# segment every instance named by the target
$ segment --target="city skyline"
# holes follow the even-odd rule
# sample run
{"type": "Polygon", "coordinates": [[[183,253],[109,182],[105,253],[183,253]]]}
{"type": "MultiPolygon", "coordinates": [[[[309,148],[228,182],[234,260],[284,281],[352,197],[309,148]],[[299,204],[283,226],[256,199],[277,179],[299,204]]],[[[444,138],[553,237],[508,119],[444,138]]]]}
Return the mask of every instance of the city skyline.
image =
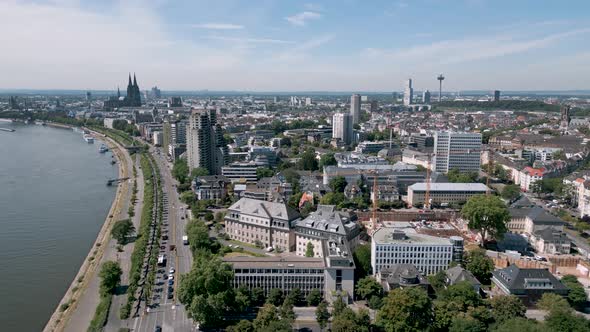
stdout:
{"type": "Polygon", "coordinates": [[[509,2],[505,1],[468,0],[452,2],[428,0],[412,2],[372,2],[368,4],[357,1],[292,2],[270,1],[252,2],[222,1],[213,4],[202,1],[185,1],[172,3],[167,1],[94,1],[76,0],[22,1],[14,0],[0,3],[0,28],[11,32],[0,37],[2,45],[10,45],[10,51],[4,53],[0,65],[4,79],[0,80],[0,89],[76,89],[109,90],[122,83],[119,78],[131,71],[141,76],[144,89],[156,85],[166,90],[329,91],[400,91],[407,77],[413,78],[416,91],[438,90],[438,73],[445,73],[444,90],[578,90],[587,88],[584,79],[590,72],[585,62],[590,50],[582,41],[590,32],[590,26],[584,23],[590,4],[580,1],[564,6],[554,2],[540,6],[534,1],[509,2]],[[23,22],[28,22],[26,27],[17,29],[23,22]]]}

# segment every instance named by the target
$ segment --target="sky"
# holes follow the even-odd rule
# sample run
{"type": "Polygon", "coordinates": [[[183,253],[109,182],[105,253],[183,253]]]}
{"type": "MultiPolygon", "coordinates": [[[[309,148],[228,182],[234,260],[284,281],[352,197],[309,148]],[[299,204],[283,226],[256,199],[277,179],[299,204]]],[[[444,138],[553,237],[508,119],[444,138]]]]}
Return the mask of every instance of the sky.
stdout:
{"type": "Polygon", "coordinates": [[[313,91],[401,91],[405,80],[412,77],[415,90],[438,90],[437,74],[445,74],[444,91],[477,90],[561,90],[590,89],[590,0],[408,0],[392,1],[370,0],[92,0],[0,0],[0,89],[113,89],[126,86],[128,72],[136,73],[142,90],[156,85],[164,90],[313,91]]]}

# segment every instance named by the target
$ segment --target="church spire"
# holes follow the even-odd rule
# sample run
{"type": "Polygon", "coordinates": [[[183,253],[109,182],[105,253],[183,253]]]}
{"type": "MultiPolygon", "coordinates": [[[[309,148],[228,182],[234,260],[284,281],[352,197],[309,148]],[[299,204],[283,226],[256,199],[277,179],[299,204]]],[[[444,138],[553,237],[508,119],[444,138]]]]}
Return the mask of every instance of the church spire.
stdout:
{"type": "Polygon", "coordinates": [[[120,98],[120,89],[118,85],[117,88],[117,97],[120,98]]]}
{"type": "Polygon", "coordinates": [[[133,82],[133,86],[135,87],[139,86],[137,84],[136,76],[134,72],[133,82]]]}
{"type": "Polygon", "coordinates": [[[128,86],[131,86],[132,84],[131,76],[129,72],[129,77],[128,86]]]}

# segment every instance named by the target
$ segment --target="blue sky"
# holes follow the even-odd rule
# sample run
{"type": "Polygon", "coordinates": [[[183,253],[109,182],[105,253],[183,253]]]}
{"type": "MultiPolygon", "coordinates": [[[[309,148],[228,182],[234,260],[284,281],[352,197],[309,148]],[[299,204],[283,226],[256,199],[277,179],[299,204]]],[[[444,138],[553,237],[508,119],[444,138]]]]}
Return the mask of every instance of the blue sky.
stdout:
{"type": "Polygon", "coordinates": [[[0,58],[0,88],[109,89],[124,83],[128,71],[136,72],[143,89],[156,85],[165,90],[182,89],[273,91],[396,91],[401,90],[404,79],[413,78],[416,90],[437,88],[436,74],[445,73],[445,90],[493,90],[588,89],[590,45],[590,1],[494,0],[418,0],[410,1],[350,0],[328,1],[282,0],[221,0],[211,1],[189,0],[0,0],[0,45],[4,46],[0,58]]]}

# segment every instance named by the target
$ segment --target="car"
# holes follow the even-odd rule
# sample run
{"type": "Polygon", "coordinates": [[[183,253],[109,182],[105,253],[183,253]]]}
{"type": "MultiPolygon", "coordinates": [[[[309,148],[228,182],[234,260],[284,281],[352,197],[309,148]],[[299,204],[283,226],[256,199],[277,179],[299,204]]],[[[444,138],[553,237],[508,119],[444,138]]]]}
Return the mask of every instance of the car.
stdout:
{"type": "Polygon", "coordinates": [[[162,332],[162,328],[160,326],[156,326],[155,328],[155,332],[162,332]]]}
{"type": "Polygon", "coordinates": [[[268,252],[270,252],[274,251],[274,249],[271,245],[271,247],[269,247],[265,250],[268,252]]]}
{"type": "Polygon", "coordinates": [[[172,280],[173,278],[174,280],[174,274],[172,273],[171,272],[168,276],[168,278],[172,280]]]}
{"type": "Polygon", "coordinates": [[[173,279],[169,279],[168,281],[168,285],[171,286],[174,284],[174,280],[173,279]]]}
{"type": "Polygon", "coordinates": [[[169,292],[167,295],[167,299],[173,299],[173,292],[169,292]]]}
{"type": "Polygon", "coordinates": [[[171,274],[175,273],[175,271],[174,267],[170,267],[169,272],[171,274]]]}

